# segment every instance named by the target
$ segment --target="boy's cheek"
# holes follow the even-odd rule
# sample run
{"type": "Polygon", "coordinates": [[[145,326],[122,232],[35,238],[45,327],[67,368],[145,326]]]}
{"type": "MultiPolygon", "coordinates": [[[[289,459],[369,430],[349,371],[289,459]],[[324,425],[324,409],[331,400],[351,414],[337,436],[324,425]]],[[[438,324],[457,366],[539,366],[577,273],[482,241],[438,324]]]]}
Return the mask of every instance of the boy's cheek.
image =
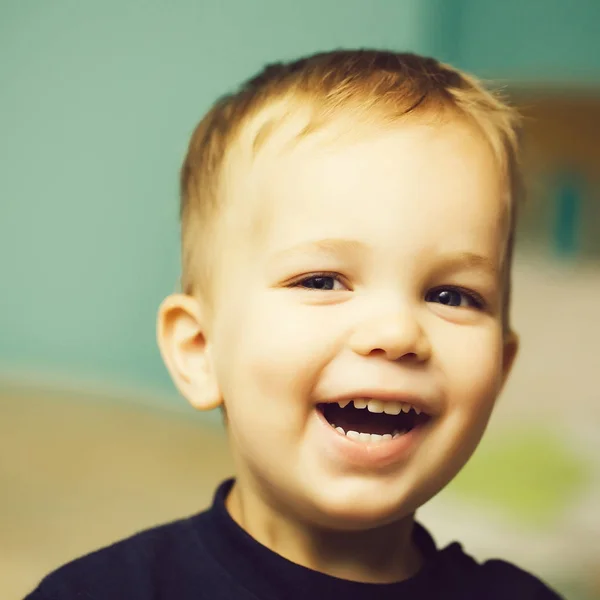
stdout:
{"type": "Polygon", "coordinates": [[[445,348],[438,348],[438,352],[433,360],[437,362],[438,384],[445,397],[446,410],[454,412],[464,421],[479,421],[480,416],[486,420],[494,405],[503,381],[502,356],[502,345],[497,341],[495,332],[491,331],[467,337],[445,348]]]}
{"type": "Polygon", "coordinates": [[[323,353],[317,351],[330,344],[332,339],[337,339],[339,335],[329,313],[321,307],[307,306],[299,306],[287,297],[287,289],[269,293],[257,294],[256,298],[247,303],[243,310],[228,318],[221,336],[227,340],[227,345],[238,351],[244,360],[268,360],[281,364],[288,362],[301,369],[306,358],[323,353]]]}
{"type": "Polygon", "coordinates": [[[502,331],[500,325],[492,324],[484,327],[471,327],[467,325],[452,325],[452,334],[433,332],[429,339],[435,356],[446,364],[448,369],[460,376],[480,376],[472,370],[477,367],[484,373],[489,373],[500,371],[502,367],[502,331]]]}
{"type": "Polygon", "coordinates": [[[306,399],[323,369],[335,351],[336,337],[324,319],[305,319],[295,311],[291,311],[272,302],[259,305],[254,303],[248,305],[246,311],[224,321],[218,332],[218,340],[215,344],[215,363],[224,397],[232,394],[256,397],[256,402],[274,401],[292,397],[306,399]]]}

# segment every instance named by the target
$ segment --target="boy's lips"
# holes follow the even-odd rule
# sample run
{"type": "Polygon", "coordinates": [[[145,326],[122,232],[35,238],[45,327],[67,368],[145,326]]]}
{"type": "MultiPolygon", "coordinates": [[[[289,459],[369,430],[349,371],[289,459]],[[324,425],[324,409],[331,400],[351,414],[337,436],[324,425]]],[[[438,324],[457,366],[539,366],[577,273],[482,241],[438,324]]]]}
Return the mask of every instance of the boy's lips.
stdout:
{"type": "Polygon", "coordinates": [[[334,459],[336,463],[362,469],[380,469],[402,462],[409,456],[423,436],[429,429],[430,422],[440,413],[440,407],[431,396],[388,389],[359,388],[346,393],[329,396],[316,404],[315,411],[319,425],[319,436],[324,454],[334,459]]]}
{"type": "Polygon", "coordinates": [[[318,433],[323,454],[331,458],[337,463],[351,467],[363,469],[376,469],[385,468],[403,461],[407,458],[429,428],[429,422],[419,425],[404,433],[393,436],[388,436],[388,439],[375,443],[366,442],[339,432],[330,424],[323,413],[316,407],[314,413],[317,417],[318,433]]]}

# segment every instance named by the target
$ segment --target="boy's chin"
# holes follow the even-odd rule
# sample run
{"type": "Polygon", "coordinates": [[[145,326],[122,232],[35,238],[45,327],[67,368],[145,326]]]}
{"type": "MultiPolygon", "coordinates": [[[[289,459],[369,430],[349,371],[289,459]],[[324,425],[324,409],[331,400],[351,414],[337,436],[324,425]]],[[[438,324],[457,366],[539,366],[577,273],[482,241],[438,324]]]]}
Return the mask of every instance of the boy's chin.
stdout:
{"type": "Polygon", "coordinates": [[[331,498],[320,498],[312,504],[306,516],[313,525],[322,529],[343,532],[357,532],[371,530],[387,526],[403,521],[412,521],[416,507],[408,507],[398,503],[384,502],[379,499],[374,499],[370,501],[346,498],[335,499],[331,498]]]}

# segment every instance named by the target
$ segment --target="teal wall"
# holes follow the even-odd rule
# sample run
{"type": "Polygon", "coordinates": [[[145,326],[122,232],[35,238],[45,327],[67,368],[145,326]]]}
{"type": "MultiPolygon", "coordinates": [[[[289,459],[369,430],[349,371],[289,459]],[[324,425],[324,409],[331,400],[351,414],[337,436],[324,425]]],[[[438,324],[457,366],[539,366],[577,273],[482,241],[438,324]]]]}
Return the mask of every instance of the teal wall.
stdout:
{"type": "Polygon", "coordinates": [[[578,83],[600,87],[600,0],[438,0],[438,14],[444,17],[440,38],[445,42],[440,51],[448,54],[448,59],[484,77],[545,83],[561,82],[578,83]]]}
{"type": "Polygon", "coordinates": [[[270,61],[341,46],[375,46],[432,53],[488,77],[600,80],[599,3],[595,0],[368,0],[176,0],[169,2],[133,0],[56,0],[24,2],[0,0],[0,376],[50,378],[165,390],[171,389],[154,341],[154,320],[159,301],[174,288],[178,274],[177,173],[191,130],[213,100],[270,61]]]}
{"type": "Polygon", "coordinates": [[[266,62],[339,46],[373,46],[428,51],[432,45],[429,13],[424,0],[343,0],[179,0],[168,2],[133,0],[0,2],[0,376],[103,383],[115,387],[126,385],[146,389],[171,390],[154,341],[154,319],[160,300],[174,289],[178,275],[177,175],[191,130],[215,98],[260,68],[266,62]]]}

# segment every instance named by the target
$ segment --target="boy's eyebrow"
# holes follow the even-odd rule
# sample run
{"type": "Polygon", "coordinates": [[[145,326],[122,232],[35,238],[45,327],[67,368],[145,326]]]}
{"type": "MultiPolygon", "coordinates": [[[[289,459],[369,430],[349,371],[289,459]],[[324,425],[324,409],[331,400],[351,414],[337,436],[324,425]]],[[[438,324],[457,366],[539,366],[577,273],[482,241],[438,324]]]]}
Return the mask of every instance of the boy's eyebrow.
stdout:
{"type": "Polygon", "coordinates": [[[277,252],[272,256],[274,260],[284,258],[290,255],[306,253],[334,254],[351,253],[356,254],[364,251],[368,248],[366,244],[356,240],[351,240],[340,238],[327,238],[317,240],[299,243],[289,248],[284,249],[277,252]]]}
{"type": "MultiPolygon", "coordinates": [[[[359,241],[340,238],[327,238],[311,241],[303,242],[277,252],[272,256],[273,261],[279,260],[295,254],[315,253],[335,255],[344,254],[359,254],[369,249],[368,245],[359,241]]],[[[498,276],[499,268],[488,257],[469,251],[457,251],[441,255],[437,260],[437,271],[444,271],[462,269],[478,269],[489,273],[494,276],[498,276]]]]}
{"type": "Polygon", "coordinates": [[[460,251],[447,254],[439,258],[438,270],[473,269],[477,269],[489,272],[492,276],[497,276],[499,272],[498,266],[489,258],[469,251],[460,251]]]}

